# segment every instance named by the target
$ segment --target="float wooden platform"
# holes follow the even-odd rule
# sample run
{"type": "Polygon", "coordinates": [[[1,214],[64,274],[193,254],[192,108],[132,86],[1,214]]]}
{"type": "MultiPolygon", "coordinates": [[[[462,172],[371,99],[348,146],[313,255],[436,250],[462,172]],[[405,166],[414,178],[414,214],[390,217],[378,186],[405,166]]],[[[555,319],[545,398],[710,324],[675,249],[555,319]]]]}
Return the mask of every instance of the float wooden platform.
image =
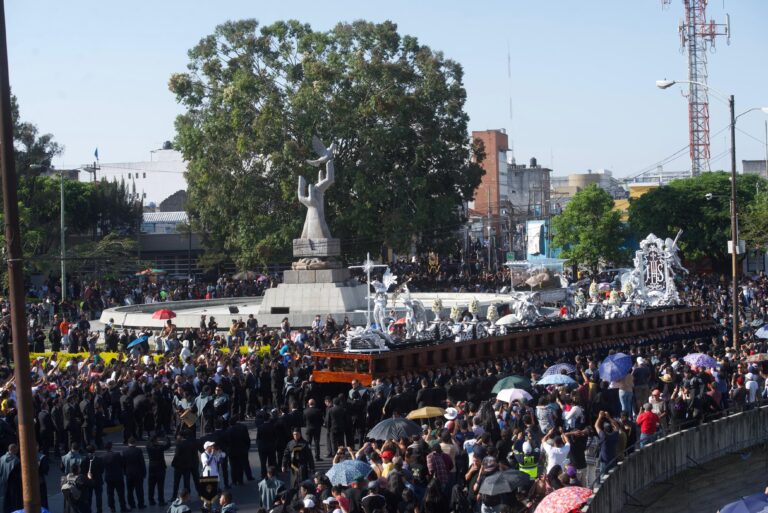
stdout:
{"type": "Polygon", "coordinates": [[[616,319],[601,319],[561,321],[529,327],[523,327],[510,331],[505,335],[467,341],[457,343],[452,340],[406,347],[385,352],[373,353],[346,353],[342,351],[316,351],[311,354],[318,370],[313,371],[314,381],[321,383],[348,383],[355,378],[367,387],[373,379],[399,375],[410,371],[417,372],[440,367],[461,365],[524,353],[528,351],[562,348],[587,343],[595,343],[617,338],[648,335],[670,329],[685,328],[709,324],[715,326],[702,307],[671,307],[659,309],[647,310],[643,315],[616,319]]]}

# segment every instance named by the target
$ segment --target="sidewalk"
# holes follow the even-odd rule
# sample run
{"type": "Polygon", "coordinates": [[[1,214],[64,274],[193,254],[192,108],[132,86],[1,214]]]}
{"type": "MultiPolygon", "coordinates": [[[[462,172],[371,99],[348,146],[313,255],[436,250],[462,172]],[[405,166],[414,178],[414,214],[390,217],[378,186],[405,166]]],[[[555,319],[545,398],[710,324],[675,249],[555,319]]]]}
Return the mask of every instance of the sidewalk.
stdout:
{"type": "Polygon", "coordinates": [[[700,468],[692,468],[673,477],[670,481],[652,486],[634,495],[634,500],[628,496],[623,513],[653,512],[658,513],[716,513],[720,507],[741,497],[763,491],[768,483],[768,450],[763,446],[755,446],[744,453],[730,455],[708,462],[700,468]]]}

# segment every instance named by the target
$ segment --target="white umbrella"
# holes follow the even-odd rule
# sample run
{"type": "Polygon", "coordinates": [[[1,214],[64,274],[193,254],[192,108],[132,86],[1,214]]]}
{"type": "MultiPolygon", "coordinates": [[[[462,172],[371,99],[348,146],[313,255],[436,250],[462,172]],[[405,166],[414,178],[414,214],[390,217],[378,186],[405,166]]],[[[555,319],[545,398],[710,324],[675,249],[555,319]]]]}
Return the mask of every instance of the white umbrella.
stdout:
{"type": "Polygon", "coordinates": [[[768,325],[765,325],[759,329],[755,332],[755,336],[762,339],[768,339],[768,325]]]}
{"type": "Polygon", "coordinates": [[[519,323],[520,321],[519,317],[514,314],[509,314],[502,317],[494,323],[498,326],[509,325],[519,323]]]}
{"type": "Polygon", "coordinates": [[[533,396],[523,389],[511,388],[502,390],[497,394],[497,400],[502,401],[507,403],[511,403],[516,400],[524,400],[531,401],[533,396]]]}

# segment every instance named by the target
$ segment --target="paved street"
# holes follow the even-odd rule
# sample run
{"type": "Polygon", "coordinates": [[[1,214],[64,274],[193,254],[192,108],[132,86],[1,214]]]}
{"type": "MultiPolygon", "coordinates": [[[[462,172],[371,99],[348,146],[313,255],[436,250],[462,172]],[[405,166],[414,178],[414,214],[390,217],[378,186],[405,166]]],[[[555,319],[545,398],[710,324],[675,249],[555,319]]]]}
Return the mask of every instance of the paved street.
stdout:
{"type": "MultiPolygon", "coordinates": [[[[655,485],[635,495],[638,503],[625,506],[623,513],[716,513],[720,507],[741,497],[763,491],[768,483],[768,450],[762,445],[751,449],[742,454],[733,454],[708,462],[701,468],[694,468],[677,475],[668,482],[655,485]]],[[[633,502],[629,497],[628,502],[633,502]]]]}
{"type": "MultiPolygon", "coordinates": [[[[260,465],[255,445],[256,430],[250,429],[252,444],[249,460],[253,473],[256,480],[251,482],[246,481],[244,485],[231,488],[235,500],[240,512],[252,512],[257,510],[257,485],[259,478],[260,465]]],[[[61,473],[59,469],[60,460],[51,458],[51,471],[47,480],[49,495],[49,510],[54,513],[63,511],[63,497],[60,491],[60,483],[61,473]]],[[[173,481],[173,471],[170,465],[173,454],[173,446],[166,454],[166,461],[168,465],[165,484],[165,499],[169,502],[173,481]]],[[[122,431],[108,435],[105,439],[113,442],[113,451],[121,451],[125,447],[122,443],[122,431]]],[[[149,513],[166,513],[167,507],[153,506],[148,506],[147,485],[146,478],[144,482],[145,498],[147,502],[147,508],[141,511],[149,513]]],[[[191,491],[193,499],[191,504],[193,511],[199,511],[201,504],[197,497],[193,486],[191,491]]],[[[330,466],[330,460],[324,459],[316,464],[316,470],[326,471],[330,466]]],[[[322,436],[321,456],[325,454],[325,434],[322,436]]],[[[103,511],[108,512],[107,504],[105,495],[103,503],[103,511]]],[[[147,442],[145,441],[137,444],[143,450],[147,442]]],[[[247,421],[247,425],[252,428],[254,421],[247,421]]],[[[288,476],[283,476],[284,482],[289,483],[288,476]]]]}

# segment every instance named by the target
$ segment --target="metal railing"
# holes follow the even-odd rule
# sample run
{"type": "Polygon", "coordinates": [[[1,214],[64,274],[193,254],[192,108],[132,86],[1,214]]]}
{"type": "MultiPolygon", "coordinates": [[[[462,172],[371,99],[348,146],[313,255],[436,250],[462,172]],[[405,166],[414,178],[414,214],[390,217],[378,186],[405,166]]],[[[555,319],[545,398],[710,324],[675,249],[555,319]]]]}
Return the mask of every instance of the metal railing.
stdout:
{"type": "Polygon", "coordinates": [[[610,513],[621,510],[628,503],[641,504],[634,496],[637,492],[658,482],[662,482],[687,469],[700,466],[716,458],[763,443],[768,440],[768,400],[759,397],[759,402],[744,407],[734,406],[712,415],[703,417],[702,421],[684,429],[669,433],[641,447],[639,441],[628,449],[620,462],[618,456],[609,466],[606,475],[598,476],[592,486],[595,493],[589,505],[583,510],[592,513],[610,513]]]}

